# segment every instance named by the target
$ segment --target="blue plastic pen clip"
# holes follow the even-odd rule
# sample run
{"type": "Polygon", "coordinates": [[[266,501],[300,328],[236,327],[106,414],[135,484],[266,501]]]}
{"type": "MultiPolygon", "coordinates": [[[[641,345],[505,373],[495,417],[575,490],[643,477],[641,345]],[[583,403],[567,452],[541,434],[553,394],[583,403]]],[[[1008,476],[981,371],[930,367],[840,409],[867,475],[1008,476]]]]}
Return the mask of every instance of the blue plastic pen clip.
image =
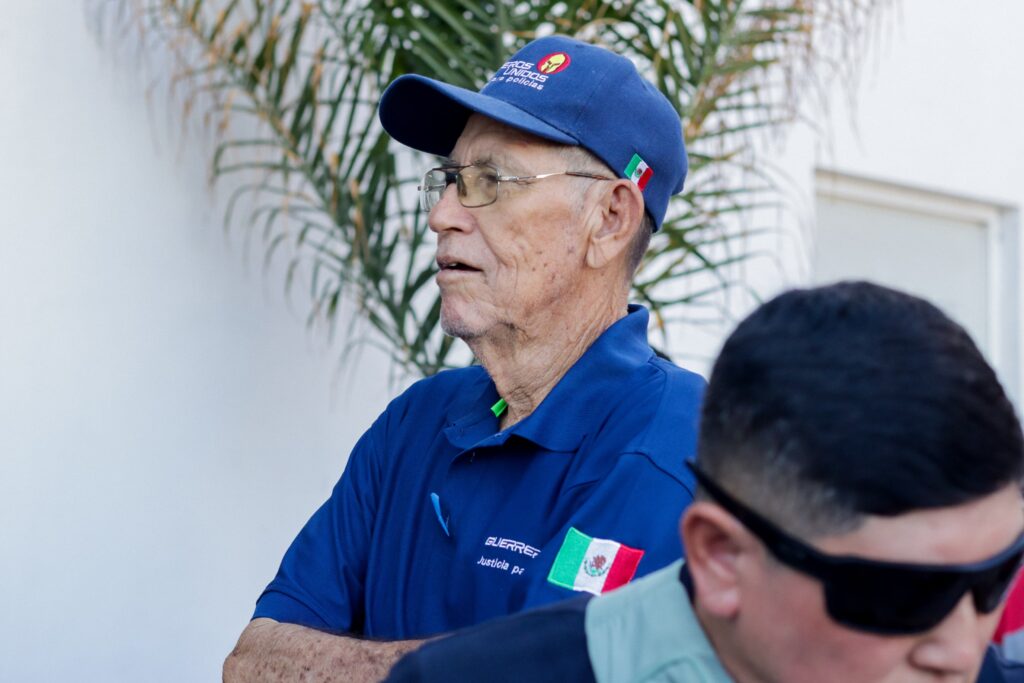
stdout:
{"type": "Polygon", "coordinates": [[[448,520],[442,513],[439,495],[435,492],[431,492],[430,497],[438,520],[446,535],[450,537],[450,533],[448,525],[448,520]]]}

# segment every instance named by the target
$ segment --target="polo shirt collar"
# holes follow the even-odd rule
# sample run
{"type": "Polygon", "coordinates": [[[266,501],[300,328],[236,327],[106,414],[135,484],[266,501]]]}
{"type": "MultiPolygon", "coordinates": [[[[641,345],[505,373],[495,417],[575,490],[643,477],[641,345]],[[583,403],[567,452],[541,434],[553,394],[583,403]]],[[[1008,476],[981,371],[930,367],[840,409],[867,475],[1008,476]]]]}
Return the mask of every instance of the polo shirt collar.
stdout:
{"type": "Polygon", "coordinates": [[[654,355],[647,341],[648,313],[644,307],[633,304],[628,307],[627,314],[604,331],[561,379],[532,414],[509,429],[498,432],[499,420],[490,410],[499,397],[493,382],[489,381],[472,400],[454,406],[449,413],[449,426],[445,431],[450,442],[461,449],[502,444],[513,436],[528,440],[549,451],[570,452],[578,448],[587,434],[597,429],[612,409],[608,398],[618,396],[631,374],[654,355]]]}
{"type": "Polygon", "coordinates": [[[703,629],[683,585],[679,581],[682,559],[620,589],[598,596],[587,604],[585,618],[588,651],[597,680],[649,680],[650,672],[659,671],[663,680],[701,681],[705,683],[732,683],[733,679],[728,675],[703,629]]]}

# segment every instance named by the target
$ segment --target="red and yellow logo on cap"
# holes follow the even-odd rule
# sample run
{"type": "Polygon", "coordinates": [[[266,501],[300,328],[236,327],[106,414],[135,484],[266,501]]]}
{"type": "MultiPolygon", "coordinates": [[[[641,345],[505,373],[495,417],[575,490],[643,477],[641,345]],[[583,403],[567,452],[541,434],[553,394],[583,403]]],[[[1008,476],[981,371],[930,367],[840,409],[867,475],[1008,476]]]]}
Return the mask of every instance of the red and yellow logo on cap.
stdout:
{"type": "Polygon", "coordinates": [[[571,60],[568,54],[564,52],[557,52],[548,55],[541,59],[537,64],[537,72],[548,75],[558,73],[562,71],[569,66],[571,60]]]}

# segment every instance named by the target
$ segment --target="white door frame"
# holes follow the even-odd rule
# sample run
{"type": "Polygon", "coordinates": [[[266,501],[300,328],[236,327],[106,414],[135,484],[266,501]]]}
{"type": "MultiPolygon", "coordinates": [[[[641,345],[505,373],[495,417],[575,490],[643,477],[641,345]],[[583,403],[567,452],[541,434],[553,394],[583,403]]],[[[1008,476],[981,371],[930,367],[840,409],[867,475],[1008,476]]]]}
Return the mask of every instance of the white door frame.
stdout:
{"type": "Polygon", "coordinates": [[[1021,267],[1024,262],[1024,245],[1020,238],[1020,212],[1008,204],[880,180],[820,168],[815,170],[815,192],[818,197],[981,224],[986,231],[988,276],[986,317],[989,331],[988,354],[1008,394],[1020,406],[1021,369],[1024,365],[1024,351],[1021,347],[1021,267]]]}

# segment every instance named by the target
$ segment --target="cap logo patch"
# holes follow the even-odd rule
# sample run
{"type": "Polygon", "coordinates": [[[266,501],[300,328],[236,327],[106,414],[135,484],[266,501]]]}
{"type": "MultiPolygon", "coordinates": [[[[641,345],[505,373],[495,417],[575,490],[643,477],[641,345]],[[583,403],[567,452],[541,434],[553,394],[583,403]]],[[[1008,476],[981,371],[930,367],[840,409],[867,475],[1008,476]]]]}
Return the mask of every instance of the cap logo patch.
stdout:
{"type": "Polygon", "coordinates": [[[626,178],[635,183],[642,192],[653,175],[653,171],[639,155],[634,153],[627,167],[624,169],[623,174],[626,178]]]}
{"type": "Polygon", "coordinates": [[[557,52],[546,56],[539,61],[537,65],[537,69],[540,73],[549,75],[559,73],[568,67],[571,62],[570,56],[564,52],[557,52]]]}
{"type": "Polygon", "coordinates": [[[538,69],[535,63],[519,60],[511,60],[503,64],[490,79],[489,83],[504,83],[527,87],[537,90],[543,90],[549,76],[538,69]]]}

